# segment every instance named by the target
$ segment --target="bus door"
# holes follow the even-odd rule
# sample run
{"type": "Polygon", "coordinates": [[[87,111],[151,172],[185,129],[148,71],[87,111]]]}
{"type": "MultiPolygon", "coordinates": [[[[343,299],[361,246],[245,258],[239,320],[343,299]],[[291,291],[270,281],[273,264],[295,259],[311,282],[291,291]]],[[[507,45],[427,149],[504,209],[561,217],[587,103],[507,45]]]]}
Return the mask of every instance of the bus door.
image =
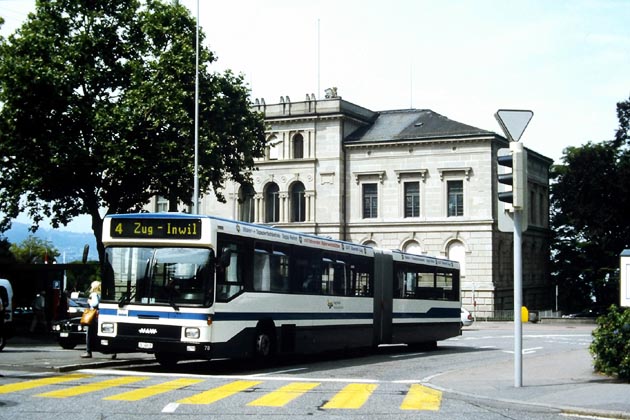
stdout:
{"type": "Polygon", "coordinates": [[[374,300],[373,339],[374,345],[391,343],[392,338],[393,286],[393,270],[392,251],[376,249],[374,251],[375,262],[374,275],[374,300]]]}

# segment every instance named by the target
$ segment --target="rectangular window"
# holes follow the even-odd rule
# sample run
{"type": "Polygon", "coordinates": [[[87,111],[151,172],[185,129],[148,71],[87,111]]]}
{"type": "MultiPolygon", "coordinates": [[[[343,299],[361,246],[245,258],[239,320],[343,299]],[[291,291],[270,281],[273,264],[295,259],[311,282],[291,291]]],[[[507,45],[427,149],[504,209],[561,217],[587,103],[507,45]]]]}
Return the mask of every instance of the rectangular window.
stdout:
{"type": "Polygon", "coordinates": [[[419,182],[405,182],[404,185],[404,190],[405,204],[404,217],[420,217],[420,187],[419,182]]]}
{"type": "Polygon", "coordinates": [[[535,209],[535,193],[534,191],[530,191],[530,193],[529,202],[527,203],[529,211],[529,223],[533,225],[534,225],[538,224],[536,219],[535,218],[536,214],[535,209]]]}
{"type": "Polygon", "coordinates": [[[156,200],[156,212],[167,212],[169,207],[169,200],[161,196],[158,196],[156,200]]]}
{"type": "Polygon", "coordinates": [[[460,216],[464,216],[463,195],[463,182],[464,181],[460,180],[447,181],[447,195],[448,217],[460,216]]]}
{"type": "Polygon", "coordinates": [[[376,183],[367,183],[362,185],[363,211],[363,218],[374,218],[378,217],[378,187],[376,183]]]}

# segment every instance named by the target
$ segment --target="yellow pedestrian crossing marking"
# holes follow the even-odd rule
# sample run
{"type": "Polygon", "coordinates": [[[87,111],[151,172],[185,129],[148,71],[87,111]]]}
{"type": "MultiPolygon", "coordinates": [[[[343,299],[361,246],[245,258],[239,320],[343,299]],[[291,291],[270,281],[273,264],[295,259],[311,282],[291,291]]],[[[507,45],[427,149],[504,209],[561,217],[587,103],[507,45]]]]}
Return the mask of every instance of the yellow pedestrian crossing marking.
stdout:
{"type": "Polygon", "coordinates": [[[403,410],[417,410],[438,411],[441,404],[442,393],[427,387],[416,384],[412,384],[409,391],[400,407],[403,410]]]}
{"type": "Polygon", "coordinates": [[[48,385],[52,385],[90,377],[92,375],[72,374],[70,375],[44,378],[26,381],[17,383],[7,384],[0,386],[0,394],[4,394],[9,393],[27,390],[48,385]]]}
{"type": "Polygon", "coordinates": [[[202,382],[202,379],[193,379],[183,378],[164,383],[150,386],[143,388],[119,394],[104,398],[104,400],[132,401],[136,401],[153,396],[165,393],[170,391],[179,389],[202,382]]]}
{"type": "Polygon", "coordinates": [[[320,385],[320,383],[296,382],[287,385],[262,397],[247,404],[249,406],[283,407],[284,406],[295,399],[320,385]]]}
{"type": "MultiPolygon", "coordinates": [[[[72,386],[66,386],[65,383],[94,377],[94,375],[80,374],[69,374],[69,375],[50,377],[0,385],[0,395],[53,385],[65,384],[52,391],[37,394],[36,397],[55,398],[65,398],[78,396],[111,388],[122,387],[149,379],[149,376],[124,376],[96,382],[87,382],[72,386]]],[[[359,409],[370,399],[380,385],[372,383],[349,383],[340,390],[326,390],[319,393],[330,392],[332,397],[321,408],[329,410],[338,409],[354,410],[359,409]]],[[[307,393],[321,386],[322,382],[291,382],[246,403],[252,407],[283,407],[307,393]]],[[[179,378],[153,385],[136,387],[132,390],[104,397],[103,400],[118,401],[136,401],[199,384],[207,379],[191,378],[179,378]]],[[[172,403],[176,407],[180,404],[208,405],[251,389],[264,382],[251,380],[238,380],[195,394],[172,403]]],[[[441,404],[442,392],[417,384],[410,384],[399,408],[403,410],[428,411],[439,411],[441,404]]],[[[259,388],[256,394],[263,394],[259,388]]]]}
{"type": "Polygon", "coordinates": [[[182,404],[210,404],[255,386],[261,383],[260,381],[237,381],[206,391],[188,398],[182,399],[176,402],[182,404]]]}
{"type": "Polygon", "coordinates": [[[109,388],[126,385],[148,379],[148,377],[123,377],[94,383],[84,384],[69,388],[49,392],[37,395],[38,397],[57,398],[64,398],[76,396],[109,388]]]}
{"type": "Polygon", "coordinates": [[[328,409],[358,409],[365,403],[378,386],[375,384],[349,384],[338,393],[328,402],[321,408],[328,409]]]}

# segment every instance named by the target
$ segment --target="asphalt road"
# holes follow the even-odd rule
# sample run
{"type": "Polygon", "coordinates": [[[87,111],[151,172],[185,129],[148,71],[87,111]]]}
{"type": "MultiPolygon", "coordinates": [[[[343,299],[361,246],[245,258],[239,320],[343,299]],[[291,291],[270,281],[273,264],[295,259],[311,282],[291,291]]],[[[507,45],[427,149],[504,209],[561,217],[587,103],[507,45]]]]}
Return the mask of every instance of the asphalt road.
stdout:
{"type": "Polygon", "coordinates": [[[0,418],[21,419],[46,418],[63,412],[64,419],[81,418],[134,419],[189,418],[200,416],[215,418],[342,418],[353,417],[378,419],[423,417],[457,419],[557,419],[575,415],[630,418],[630,385],[596,375],[592,370],[587,350],[593,325],[562,325],[528,324],[524,326],[523,387],[515,389],[513,373],[513,326],[509,323],[477,323],[465,329],[462,336],[441,343],[436,351],[418,352],[395,346],[381,349],[376,353],[361,353],[286,359],[264,369],[242,361],[185,362],[169,371],[154,363],[150,355],[120,355],[116,361],[100,354],[89,360],[79,359],[80,349],[64,350],[48,342],[10,342],[0,359],[0,418]]]}

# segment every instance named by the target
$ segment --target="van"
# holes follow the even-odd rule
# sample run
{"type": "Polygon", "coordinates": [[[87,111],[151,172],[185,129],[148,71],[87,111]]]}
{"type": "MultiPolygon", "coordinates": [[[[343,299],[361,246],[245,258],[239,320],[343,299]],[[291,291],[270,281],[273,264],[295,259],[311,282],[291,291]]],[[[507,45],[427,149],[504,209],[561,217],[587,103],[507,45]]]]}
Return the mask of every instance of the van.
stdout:
{"type": "Polygon", "coordinates": [[[6,341],[9,337],[13,329],[13,306],[14,302],[13,297],[13,291],[11,283],[6,279],[0,279],[0,294],[1,308],[3,309],[4,317],[3,323],[0,327],[0,351],[5,347],[6,341]]]}

